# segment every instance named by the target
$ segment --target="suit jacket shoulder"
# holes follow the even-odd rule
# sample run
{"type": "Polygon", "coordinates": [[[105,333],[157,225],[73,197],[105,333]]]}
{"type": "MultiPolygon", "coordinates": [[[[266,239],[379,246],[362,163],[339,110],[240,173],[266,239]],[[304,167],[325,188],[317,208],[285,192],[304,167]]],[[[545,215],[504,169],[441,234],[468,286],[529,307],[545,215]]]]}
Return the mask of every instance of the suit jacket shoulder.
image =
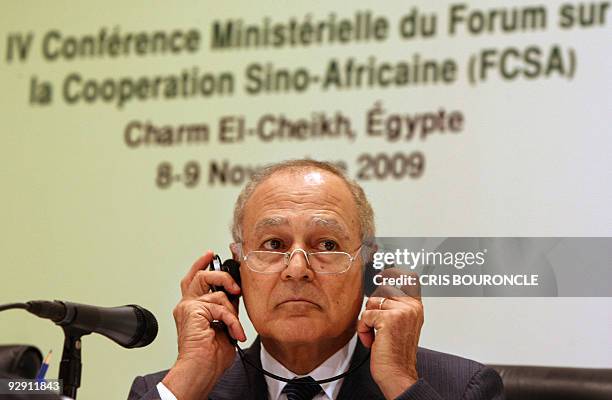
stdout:
{"type": "Polygon", "coordinates": [[[156,386],[165,376],[169,370],[166,370],[142,376],[137,376],[133,382],[128,395],[128,400],[154,400],[160,399],[156,386]]]}
{"type": "Polygon", "coordinates": [[[500,400],[504,399],[502,380],[495,370],[478,362],[457,356],[423,348],[419,348],[417,355],[417,368],[420,380],[400,397],[401,400],[415,399],[445,399],[478,400],[483,399],[500,400]],[[434,391],[439,397],[434,396],[434,391]]]}

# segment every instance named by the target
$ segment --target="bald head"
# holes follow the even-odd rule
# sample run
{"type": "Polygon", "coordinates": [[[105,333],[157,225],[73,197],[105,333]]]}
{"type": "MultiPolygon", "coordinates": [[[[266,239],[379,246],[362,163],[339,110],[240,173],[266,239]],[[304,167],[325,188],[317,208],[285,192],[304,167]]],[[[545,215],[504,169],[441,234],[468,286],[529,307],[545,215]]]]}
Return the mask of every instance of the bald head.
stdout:
{"type": "Polygon", "coordinates": [[[268,179],[278,177],[282,174],[299,180],[306,186],[321,185],[328,181],[345,187],[348,191],[354,205],[354,216],[359,228],[359,233],[363,241],[369,241],[375,234],[374,216],[372,208],[366,197],[364,192],[360,185],[347,177],[343,171],[331,163],[305,159],[285,161],[267,166],[254,174],[239,195],[235,205],[232,227],[232,234],[234,242],[239,243],[243,241],[242,224],[246,207],[255,191],[268,179]]]}

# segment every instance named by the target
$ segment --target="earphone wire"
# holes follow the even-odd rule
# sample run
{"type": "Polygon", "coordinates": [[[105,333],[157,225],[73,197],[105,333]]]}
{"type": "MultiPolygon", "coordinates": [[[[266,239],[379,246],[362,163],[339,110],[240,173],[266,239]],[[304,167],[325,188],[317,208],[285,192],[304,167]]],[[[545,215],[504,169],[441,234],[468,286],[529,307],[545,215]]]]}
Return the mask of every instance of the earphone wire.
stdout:
{"type": "Polygon", "coordinates": [[[356,365],[343,373],[332,377],[320,380],[309,381],[295,381],[291,379],[285,378],[265,370],[254,363],[245,355],[243,350],[236,344],[235,347],[243,363],[243,367],[245,362],[252,367],[263,374],[273,379],[287,383],[291,382],[301,384],[317,384],[319,385],[341,379],[350,374],[361,368],[370,357],[370,352],[356,365]]]}

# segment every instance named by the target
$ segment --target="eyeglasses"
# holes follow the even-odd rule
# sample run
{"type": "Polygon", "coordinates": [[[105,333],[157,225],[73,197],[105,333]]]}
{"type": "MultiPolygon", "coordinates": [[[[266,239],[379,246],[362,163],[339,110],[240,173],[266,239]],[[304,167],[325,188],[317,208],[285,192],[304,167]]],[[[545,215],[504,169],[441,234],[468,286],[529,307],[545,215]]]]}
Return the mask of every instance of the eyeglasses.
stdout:
{"type": "Polygon", "coordinates": [[[354,255],[344,252],[325,251],[319,252],[307,252],[300,248],[295,249],[291,252],[257,251],[251,251],[244,255],[243,259],[249,269],[255,272],[266,274],[271,274],[281,272],[288,266],[291,259],[296,252],[300,252],[304,255],[309,266],[315,273],[322,274],[340,274],[348,271],[362,247],[361,245],[356,251],[354,255]]]}

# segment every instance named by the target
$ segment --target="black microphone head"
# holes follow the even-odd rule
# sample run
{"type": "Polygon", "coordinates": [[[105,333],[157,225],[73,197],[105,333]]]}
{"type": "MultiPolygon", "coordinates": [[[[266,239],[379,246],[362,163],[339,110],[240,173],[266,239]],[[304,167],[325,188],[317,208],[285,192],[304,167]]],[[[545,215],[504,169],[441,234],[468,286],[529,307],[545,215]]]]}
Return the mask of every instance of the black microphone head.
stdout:
{"type": "Polygon", "coordinates": [[[60,325],[67,325],[87,331],[103,335],[125,348],[134,348],[143,347],[151,343],[156,337],[158,330],[158,325],[156,320],[152,313],[140,306],[136,305],[129,305],[107,308],[65,302],[68,309],[74,309],[74,317],[70,320],[60,322],[60,325]]]}
{"type": "Polygon", "coordinates": [[[135,348],[147,346],[155,340],[158,332],[158,323],[154,315],[146,309],[137,305],[131,305],[134,309],[138,320],[138,324],[141,328],[139,331],[139,335],[135,336],[132,342],[123,346],[129,348],[135,348]]]}
{"type": "Polygon", "coordinates": [[[65,329],[78,329],[82,334],[97,333],[107,337],[123,347],[130,348],[135,348],[147,346],[156,338],[158,331],[158,322],[151,312],[138,305],[129,305],[117,307],[101,307],[55,300],[57,301],[32,301],[27,303],[27,310],[39,317],[49,319],[65,329]]]}

